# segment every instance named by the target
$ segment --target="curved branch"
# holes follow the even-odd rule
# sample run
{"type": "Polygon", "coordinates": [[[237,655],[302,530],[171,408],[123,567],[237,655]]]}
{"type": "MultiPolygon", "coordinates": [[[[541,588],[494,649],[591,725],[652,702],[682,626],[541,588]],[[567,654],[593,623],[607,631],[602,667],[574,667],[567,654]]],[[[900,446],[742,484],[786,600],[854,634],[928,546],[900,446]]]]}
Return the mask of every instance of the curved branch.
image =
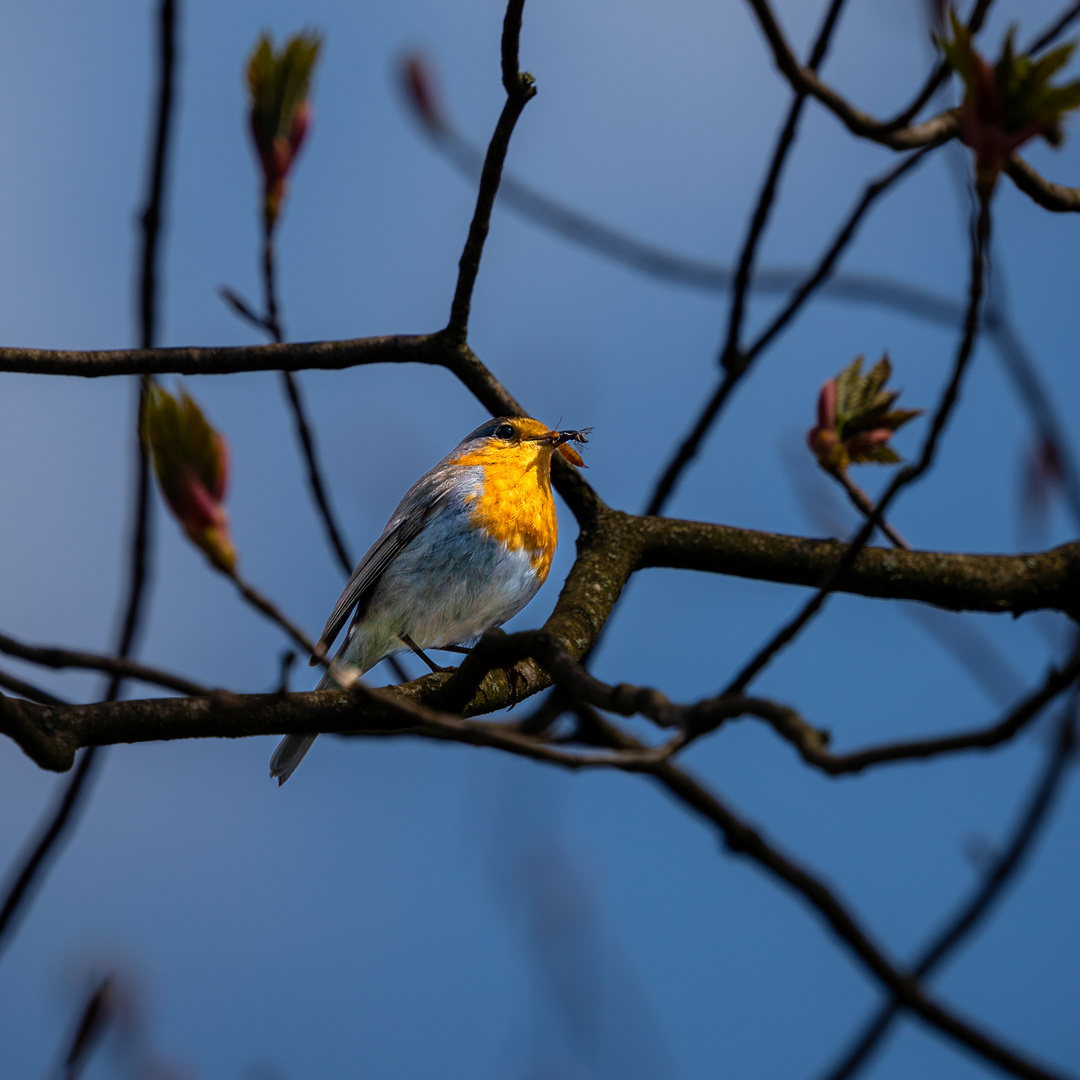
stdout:
{"type": "Polygon", "coordinates": [[[772,52],[777,67],[794,90],[813,96],[838,117],[853,134],[898,150],[913,149],[952,138],[959,132],[956,110],[950,109],[920,124],[900,127],[879,120],[853,106],[830,86],[821,80],[811,68],[801,65],[788,44],[766,0],[747,0],[754,13],[772,52]]]}
{"type": "MultiPolygon", "coordinates": [[[[974,892],[944,925],[922,954],[912,970],[919,979],[932,973],[974,929],[991,909],[1028,855],[1041,829],[1045,825],[1075,751],[1076,708],[1074,704],[1062,714],[1056,739],[1041,777],[1015,824],[1010,841],[995,859],[974,892]]],[[[894,999],[885,1004],[864,1026],[840,1061],[827,1075],[825,1080],[847,1080],[869,1059],[900,1010],[894,999]]]]}
{"type": "MultiPolygon", "coordinates": [[[[500,710],[569,677],[564,669],[553,676],[540,657],[528,656],[513,665],[513,673],[491,665],[498,644],[469,656],[455,674],[432,674],[390,690],[356,689],[309,694],[235,695],[217,691],[198,697],[72,706],[40,706],[12,699],[0,699],[0,732],[11,737],[42,767],[59,770],[69,768],[79,746],[196,737],[242,737],[265,734],[362,731],[371,734],[423,734],[474,742],[479,736],[445,724],[500,710]]],[[[632,572],[647,566],[676,566],[811,585],[844,557],[845,545],[834,541],[812,541],[698,523],[639,518],[609,510],[598,501],[589,513],[583,513],[578,555],[544,631],[575,662],[592,648],[632,572]]],[[[865,548],[836,586],[861,595],[923,600],[960,609],[1015,612],[1076,604],[1080,589],[1080,542],[1036,556],[955,555],[865,548]],[[938,580],[942,596],[933,595],[938,580]]],[[[895,744],[841,756],[826,753],[819,732],[791,721],[790,709],[741,698],[742,710],[767,721],[795,746],[808,762],[831,773],[851,772],[885,761],[927,756],[1004,742],[1080,673],[1076,657],[1062,672],[1051,672],[1043,686],[993,729],[940,739],[895,744]]],[[[614,687],[611,698],[589,698],[607,707],[662,715],[663,704],[653,691],[641,696],[614,687]]],[[[712,701],[689,707],[700,725],[725,715],[729,704],[712,701]]],[[[515,658],[534,635],[511,638],[515,658]]],[[[494,745],[485,730],[484,745],[494,745]]]]}
{"type": "Polygon", "coordinates": [[[794,317],[816,290],[828,280],[838,260],[854,237],[862,220],[877,199],[923,159],[932,147],[927,147],[909,156],[883,176],[869,183],[817,265],[792,292],[786,304],[744,352],[726,347],[721,358],[724,373],[716,389],[671,458],[657,482],[649,499],[645,512],[650,515],[659,514],[672,494],[682,473],[696,455],[734,389],[768,345],[794,317]]]}
{"type": "Polygon", "coordinates": [[[926,759],[964,751],[992,749],[1012,739],[1042,712],[1046,706],[1080,679],[1080,654],[1074,654],[1073,659],[1060,670],[1052,668],[1041,685],[994,725],[953,735],[885,744],[845,754],[834,754],[826,751],[814,740],[806,737],[805,732],[794,726],[786,730],[773,723],[780,734],[795,746],[804,761],[833,776],[860,772],[868,768],[883,764],[926,759]]]}
{"type": "MultiPolygon", "coordinates": [[[[721,350],[721,362],[726,369],[737,363],[743,318],[754,270],[758,245],[770,215],[783,171],[796,136],[807,96],[804,92],[797,92],[789,105],[786,118],[777,139],[766,175],[761,187],[739,257],[732,291],[725,342],[721,350]]],[[[808,68],[816,73],[825,57],[845,0],[831,0],[812,47],[808,68]]]]}
{"type": "Polygon", "coordinates": [[[1007,162],[1005,170],[1018,189],[1025,193],[1038,204],[1049,211],[1063,213],[1080,212],[1080,188],[1066,186],[1045,179],[1036,170],[1017,154],[1013,154],[1007,162]]]}
{"type": "Polygon", "coordinates": [[[30,645],[0,633],[0,652],[46,667],[59,670],[74,668],[100,671],[124,679],[130,679],[176,691],[181,694],[198,695],[208,693],[207,688],[192,680],[143,665],[125,658],[83,651],[44,646],[30,645]]]}
{"type": "Polygon", "coordinates": [[[509,0],[503,24],[501,47],[502,79],[507,98],[489,145],[482,170],[476,205],[465,246],[459,261],[459,273],[446,332],[456,343],[463,344],[466,339],[471,299],[490,222],[491,213],[498,190],[504,162],[515,125],[527,103],[536,93],[533,75],[519,72],[518,63],[519,42],[524,0],[509,0]]]}
{"type": "MultiPolygon", "coordinates": [[[[789,856],[741,818],[701,782],[668,761],[650,770],[650,774],[677,800],[716,828],[729,851],[748,858],[803,899],[868,971],[890,991],[894,999],[920,1017],[925,1023],[1014,1075],[1039,1080],[1051,1080],[1056,1074],[1017,1053],[931,997],[912,977],[893,964],[862,927],[856,917],[825,882],[789,856]]],[[[602,718],[593,716],[590,723],[597,743],[625,751],[642,749],[639,741],[607,724],[602,718]]]]}

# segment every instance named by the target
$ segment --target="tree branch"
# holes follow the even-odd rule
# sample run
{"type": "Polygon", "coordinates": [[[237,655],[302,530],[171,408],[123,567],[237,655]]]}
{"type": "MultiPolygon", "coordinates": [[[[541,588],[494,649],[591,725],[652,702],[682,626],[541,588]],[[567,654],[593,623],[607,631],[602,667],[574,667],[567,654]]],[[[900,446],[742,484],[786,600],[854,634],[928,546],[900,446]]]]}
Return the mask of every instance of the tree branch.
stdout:
{"type": "MultiPolygon", "coordinates": [[[[886,126],[891,129],[906,127],[929,102],[951,74],[952,69],[943,59],[935,67],[922,88],[910,104],[891,120],[886,122],[886,126]]],[[[994,0],[976,0],[966,25],[973,35],[979,31],[994,0]]]]}
{"type": "Polygon", "coordinates": [[[537,93],[533,76],[518,70],[519,41],[524,0],[508,0],[503,27],[501,48],[502,78],[507,98],[489,145],[482,172],[476,205],[469,232],[459,263],[459,272],[446,333],[455,344],[463,344],[466,340],[471,299],[490,222],[491,213],[498,190],[503,166],[515,125],[526,104],[537,93]]]}
{"type": "MultiPolygon", "coordinates": [[[[797,132],[807,94],[801,91],[795,94],[778,137],[771,161],[759,194],[737,265],[733,287],[726,336],[721,352],[722,365],[726,369],[736,366],[746,297],[751,283],[758,243],[767,223],[782,173],[797,132]]],[[[816,73],[827,52],[844,0],[831,0],[811,51],[808,68],[816,73]]]]}
{"type": "Polygon", "coordinates": [[[152,668],[124,658],[82,651],[45,646],[30,645],[0,633],[0,652],[46,667],[59,670],[70,669],[97,670],[124,679],[130,679],[176,691],[181,694],[198,695],[208,693],[208,688],[186,678],[152,668]]]}
{"type": "Polygon", "coordinates": [[[955,110],[948,110],[918,125],[895,127],[890,122],[883,122],[856,108],[818,77],[814,71],[800,64],[790,48],[766,0],[748,0],[771,50],[777,67],[794,90],[813,96],[838,117],[853,134],[898,150],[912,149],[948,140],[957,135],[958,123],[955,110]]]}
{"type": "MultiPolygon", "coordinates": [[[[823,881],[790,858],[739,817],[712,792],[686,772],[667,761],[649,771],[675,799],[717,828],[729,852],[749,858],[772,876],[789,887],[820,915],[832,932],[860,962],[899,1001],[929,1025],[1002,1069],[1030,1080],[1050,1080],[1057,1075],[994,1039],[929,996],[912,978],[897,968],[883,953],[841,901],[823,881]]],[[[592,717],[591,725],[599,743],[625,751],[642,748],[638,740],[611,727],[599,717],[592,717]]]]}
{"type": "Polygon", "coordinates": [[[1004,169],[1018,189],[1025,193],[1043,208],[1053,212],[1064,213],[1080,212],[1080,188],[1066,186],[1045,179],[1021,157],[1015,153],[1010,156],[1004,169]]]}
{"type": "Polygon", "coordinates": [[[659,514],[672,495],[682,473],[696,455],[732,392],[756,359],[794,317],[818,288],[827,280],[840,256],[853,239],[862,220],[876,200],[911,169],[917,165],[932,147],[928,147],[911,155],[883,176],[867,185],[860,199],[816,266],[793,292],[786,304],[745,352],[731,352],[726,349],[723,358],[725,370],[716,390],[679,446],[657,482],[646,508],[646,514],[659,514]]]}
{"type": "MultiPolygon", "coordinates": [[[[176,57],[176,0],[161,0],[158,17],[159,79],[156,120],[146,205],[141,217],[143,243],[142,247],[139,299],[141,345],[148,351],[156,341],[158,255],[169,144],[172,127],[176,57]]],[[[77,821],[82,799],[89,790],[98,751],[93,746],[84,751],[78,766],[36,844],[13,881],[0,910],[0,950],[16,925],[19,913],[31,895],[70,827],[77,821]]],[[[125,661],[135,642],[144,605],[150,537],[149,450],[143,437],[148,380],[144,374],[140,383],[136,424],[137,455],[134,521],[127,601],[117,648],[118,660],[125,661]]],[[[114,669],[107,686],[106,700],[112,702],[120,695],[125,675],[114,669]]]]}
{"type": "MultiPolygon", "coordinates": [[[[915,977],[921,979],[934,971],[978,925],[996,902],[1027,856],[1048,816],[1075,752],[1076,702],[1063,711],[1054,745],[1049,753],[1044,771],[1014,827],[1012,838],[996,858],[971,896],[944,925],[922,954],[912,970],[915,977]]],[[[895,1000],[886,1004],[870,1019],[834,1068],[825,1075],[824,1080],[846,1080],[868,1061],[898,1014],[900,1009],[895,1000]]]]}
{"type": "Polygon", "coordinates": [[[959,390],[977,339],[981,298],[983,294],[986,248],[989,240],[990,220],[988,202],[981,200],[972,226],[969,298],[963,333],[954,360],[952,374],[933,415],[918,461],[897,471],[878,504],[849,546],[840,562],[821,583],[816,594],[795,617],[782,627],[743,668],[727,688],[727,693],[742,692],[773,658],[794,639],[823,606],[839,578],[858,556],[897,494],[924,474],[933,462],[937,446],[959,395],[959,390]]]}

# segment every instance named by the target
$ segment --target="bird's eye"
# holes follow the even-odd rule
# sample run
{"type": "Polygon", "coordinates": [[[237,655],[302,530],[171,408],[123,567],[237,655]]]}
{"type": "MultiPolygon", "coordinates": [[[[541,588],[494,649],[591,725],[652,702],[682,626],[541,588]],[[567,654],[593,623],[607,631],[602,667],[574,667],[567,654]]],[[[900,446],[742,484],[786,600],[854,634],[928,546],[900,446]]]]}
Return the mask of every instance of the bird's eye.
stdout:
{"type": "Polygon", "coordinates": [[[515,435],[515,429],[509,424],[500,424],[495,432],[495,437],[505,440],[512,439],[515,435]]]}

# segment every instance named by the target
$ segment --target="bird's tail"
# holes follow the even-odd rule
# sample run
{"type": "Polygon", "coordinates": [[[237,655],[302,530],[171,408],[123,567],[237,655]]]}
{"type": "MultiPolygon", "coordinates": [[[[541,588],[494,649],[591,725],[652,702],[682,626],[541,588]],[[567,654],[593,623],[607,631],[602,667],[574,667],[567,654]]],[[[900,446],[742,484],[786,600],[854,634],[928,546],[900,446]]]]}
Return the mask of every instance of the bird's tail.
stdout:
{"type": "Polygon", "coordinates": [[[317,734],[288,735],[283,738],[277,747],[271,759],[270,766],[270,777],[278,779],[279,786],[289,778],[298,766],[316,739],[317,734]]]}
{"type": "MultiPolygon", "coordinates": [[[[317,733],[303,735],[286,735],[277,746],[270,763],[270,778],[277,778],[279,786],[285,783],[299,765],[317,737],[317,733]]],[[[319,690],[337,686],[337,682],[327,670],[317,686],[319,690]]]]}

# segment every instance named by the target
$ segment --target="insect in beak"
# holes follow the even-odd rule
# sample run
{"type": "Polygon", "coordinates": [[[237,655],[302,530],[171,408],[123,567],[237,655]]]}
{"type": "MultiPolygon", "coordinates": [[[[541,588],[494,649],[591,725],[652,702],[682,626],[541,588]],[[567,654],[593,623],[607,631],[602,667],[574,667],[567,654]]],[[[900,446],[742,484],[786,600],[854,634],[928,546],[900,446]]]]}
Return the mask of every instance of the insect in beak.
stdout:
{"type": "Polygon", "coordinates": [[[592,428],[557,431],[550,433],[553,437],[553,445],[564,459],[577,468],[588,468],[579,454],[569,443],[586,444],[592,428]]]}

